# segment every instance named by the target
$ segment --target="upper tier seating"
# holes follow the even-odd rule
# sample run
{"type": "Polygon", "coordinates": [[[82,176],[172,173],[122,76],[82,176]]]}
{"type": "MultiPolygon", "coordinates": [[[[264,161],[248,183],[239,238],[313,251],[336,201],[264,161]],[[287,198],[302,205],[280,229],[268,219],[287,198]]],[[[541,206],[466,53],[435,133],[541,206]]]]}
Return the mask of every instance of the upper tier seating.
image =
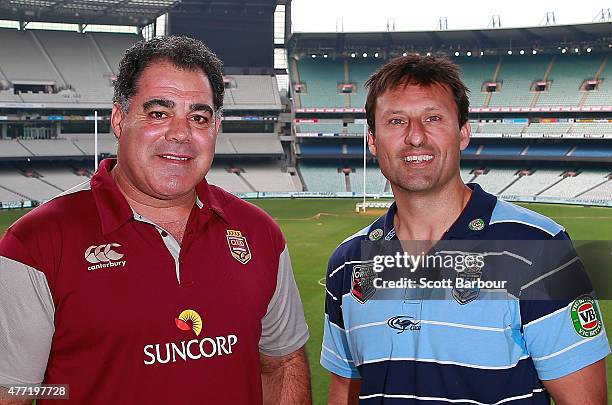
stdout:
{"type": "Polygon", "coordinates": [[[497,58],[491,58],[473,59],[463,58],[460,62],[464,82],[470,91],[469,98],[471,107],[482,107],[487,97],[487,93],[481,91],[483,82],[492,80],[494,75],[498,60],[497,58]]]}
{"type": "Polygon", "coordinates": [[[358,108],[364,108],[367,92],[364,86],[366,81],[384,62],[377,59],[372,60],[372,59],[361,60],[357,59],[351,59],[348,61],[349,71],[349,81],[355,83],[355,87],[354,92],[350,94],[351,103],[351,107],[358,108]]]}
{"type": "Polygon", "coordinates": [[[577,55],[563,54],[557,56],[551,72],[547,79],[553,81],[548,90],[540,93],[536,106],[574,106],[578,105],[582,97],[582,93],[580,87],[584,80],[593,77],[601,64],[603,59],[601,55],[577,55]]]}
{"type": "MultiPolygon", "coordinates": [[[[64,85],[63,80],[56,72],[46,58],[37,43],[34,31],[19,31],[12,29],[0,29],[0,40],[2,44],[0,47],[0,68],[9,81],[20,81],[24,80],[28,81],[49,82],[58,85],[64,85]]],[[[36,35],[42,35],[39,31],[36,35]]]]}
{"type": "Polygon", "coordinates": [[[506,56],[503,59],[498,77],[498,81],[502,83],[501,89],[493,94],[488,106],[530,106],[534,98],[534,93],[530,91],[533,81],[543,79],[548,64],[550,60],[550,56],[531,55],[527,56],[523,55],[506,56]]]}
{"type": "Polygon", "coordinates": [[[298,61],[298,65],[299,75],[301,82],[306,84],[307,92],[299,95],[302,107],[345,107],[344,95],[337,92],[337,84],[343,81],[343,65],[341,61],[323,60],[315,60],[303,59],[298,61]]]}
{"type": "Polygon", "coordinates": [[[256,109],[275,109],[279,110],[281,107],[281,103],[277,80],[274,76],[256,75],[232,75],[228,76],[235,81],[236,86],[226,89],[224,101],[224,107],[227,109],[245,109],[249,110],[256,109]]]}
{"type": "Polygon", "coordinates": [[[601,80],[598,86],[597,90],[588,92],[588,94],[584,106],[609,106],[612,102],[612,61],[608,53],[608,60],[599,78],[601,80]]]}
{"type": "MultiPolygon", "coordinates": [[[[585,79],[593,79],[604,60],[605,54],[573,54],[539,55],[509,55],[490,57],[461,57],[454,60],[461,68],[464,82],[470,90],[470,107],[489,107],[578,106],[585,94],[580,88],[585,79]],[[549,66],[553,66],[546,78],[550,85],[547,90],[537,93],[533,87],[534,82],[544,80],[549,66]],[[494,79],[501,84],[495,92],[488,93],[482,89],[483,84],[494,79]],[[499,70],[495,78],[495,72],[499,63],[499,70]]],[[[303,107],[346,107],[363,108],[367,91],[362,87],[368,77],[387,61],[381,59],[365,58],[342,59],[304,58],[297,61],[300,80],[307,85],[308,91],[299,95],[303,107]],[[337,84],[345,81],[345,63],[349,82],[356,85],[354,92],[346,96],[338,93],[337,84]]],[[[608,106],[612,104],[612,63],[608,63],[599,78],[601,82],[598,89],[587,94],[584,105],[604,105],[608,106]]],[[[296,73],[291,66],[290,72],[293,83],[297,82],[296,73]]]]}

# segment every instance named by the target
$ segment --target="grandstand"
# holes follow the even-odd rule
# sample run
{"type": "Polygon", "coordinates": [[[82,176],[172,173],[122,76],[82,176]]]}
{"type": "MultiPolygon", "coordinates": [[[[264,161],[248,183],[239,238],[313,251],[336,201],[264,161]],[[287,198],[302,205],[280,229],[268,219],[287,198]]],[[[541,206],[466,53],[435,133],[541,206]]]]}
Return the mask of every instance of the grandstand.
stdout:
{"type": "MultiPolygon", "coordinates": [[[[612,100],[609,96],[610,50],[606,42],[592,44],[571,27],[540,27],[531,29],[533,35],[547,38],[548,44],[533,45],[510,29],[506,31],[507,38],[513,38],[515,51],[510,53],[499,32],[480,30],[476,36],[479,44],[470,43],[466,33],[435,32],[436,37],[445,38],[456,47],[458,37],[466,41],[461,52],[441,49],[461,67],[464,80],[470,90],[472,138],[470,145],[462,153],[462,179],[478,183],[490,192],[513,199],[563,201],[575,199],[584,202],[591,196],[599,203],[611,171],[612,155],[612,100]],[[577,34],[581,43],[575,47],[566,42],[577,34]],[[563,47],[557,41],[566,41],[563,47]],[[476,45],[481,51],[472,51],[476,45]]],[[[290,51],[289,68],[296,114],[293,127],[296,140],[294,148],[305,189],[311,191],[360,192],[363,188],[362,170],[365,90],[362,86],[372,72],[390,58],[402,54],[401,42],[429,51],[419,33],[391,33],[385,35],[373,34],[304,33],[294,34],[290,51]]],[[[382,195],[389,192],[387,182],[368,175],[365,193],[382,195]]],[[[605,23],[576,26],[594,38],[599,38],[605,30],[605,23]]],[[[376,172],[376,159],[368,153],[367,160],[372,173],[376,172]]]]}
{"type": "MultiPolygon", "coordinates": [[[[100,157],[115,156],[117,143],[109,124],[114,79],[123,52],[143,37],[132,33],[47,31],[0,28],[0,41],[5,45],[0,48],[0,190],[3,202],[26,201],[43,202],[81,182],[92,175],[95,150],[93,110],[98,110],[99,116],[98,153],[100,157]]],[[[257,192],[302,191],[303,187],[287,156],[281,138],[283,127],[278,118],[284,108],[274,71],[264,68],[256,69],[227,67],[224,78],[226,89],[223,120],[216,147],[217,160],[208,176],[211,183],[217,184],[233,192],[257,192]]]]}
{"type": "MultiPolygon", "coordinates": [[[[511,30],[499,32],[480,31],[483,50],[471,57],[462,52],[447,52],[461,67],[464,80],[470,90],[472,143],[462,153],[462,179],[479,183],[490,192],[512,198],[602,199],[608,188],[607,176],[612,172],[612,133],[609,49],[579,37],[580,51],[560,52],[555,38],[579,35],[569,27],[537,27],[534,32],[547,38],[548,44],[539,44],[538,51],[508,54],[493,36],[514,35],[511,30]]],[[[225,68],[225,112],[216,147],[216,160],[208,176],[209,181],[236,193],[283,192],[348,193],[378,195],[389,195],[389,184],[379,172],[376,160],[367,150],[366,184],[363,180],[364,84],[371,73],[393,56],[401,55],[400,44],[410,39],[417,48],[422,38],[415,33],[389,33],[393,47],[388,47],[378,34],[345,35],[343,48],[337,34],[296,33],[288,41],[288,66],[291,102],[284,101],[273,69],[225,68]]],[[[0,154],[3,199],[44,200],[90,175],[95,150],[92,132],[92,109],[100,110],[99,156],[114,156],[117,144],[109,125],[112,83],[122,51],[141,38],[139,34],[0,29],[0,40],[7,45],[0,48],[0,154]]],[[[598,23],[578,27],[593,38],[599,38],[603,29],[598,23]]],[[[442,42],[453,35],[440,32],[442,42]]]]}
{"type": "MultiPolygon", "coordinates": [[[[376,158],[367,151],[364,183],[363,152],[365,81],[383,63],[406,52],[442,53],[458,63],[470,92],[472,137],[470,144],[462,153],[460,175],[464,182],[475,182],[494,194],[510,200],[611,206],[612,200],[612,66],[609,22],[567,26],[557,25],[513,29],[439,30],[415,32],[388,31],[365,33],[287,33],[281,45],[274,29],[274,43],[251,46],[253,38],[262,33],[272,42],[272,27],[254,27],[275,7],[259,2],[214,2],[205,7],[195,1],[87,0],[78,13],[52,13],[62,2],[0,2],[1,18],[19,21],[18,27],[0,29],[0,208],[31,207],[89,180],[94,173],[94,111],[98,111],[98,159],[117,154],[117,142],[109,124],[113,83],[123,51],[141,38],[174,33],[199,34],[224,60],[226,93],[221,128],[217,138],[215,159],[206,179],[243,198],[290,197],[360,197],[365,189],[368,198],[390,197],[390,185],[380,172],[376,158]],[[33,28],[26,20],[34,15],[52,22],[61,21],[79,26],[71,31],[33,28]],[[129,32],[95,32],[86,28],[95,24],[123,24],[134,25],[129,32]],[[272,60],[285,58],[286,68],[274,66],[272,60]],[[166,24],[156,24],[158,16],[171,20],[166,24]],[[208,24],[202,16],[214,18],[214,24],[208,24]]],[[[320,259],[350,231],[371,222],[372,218],[345,215],[355,202],[307,199],[301,203],[266,200],[278,208],[269,211],[280,223],[287,238],[312,335],[308,349],[312,354],[320,349],[320,307],[311,303],[320,301],[325,289],[315,283],[324,275],[325,263],[320,259]]],[[[317,356],[310,356],[315,404],[323,403],[327,374],[317,364],[317,356]]],[[[604,209],[572,210],[600,224],[604,209]]],[[[588,236],[593,230],[579,216],[577,221],[588,236]]],[[[273,2],[291,11],[290,2],[273,2]]]]}

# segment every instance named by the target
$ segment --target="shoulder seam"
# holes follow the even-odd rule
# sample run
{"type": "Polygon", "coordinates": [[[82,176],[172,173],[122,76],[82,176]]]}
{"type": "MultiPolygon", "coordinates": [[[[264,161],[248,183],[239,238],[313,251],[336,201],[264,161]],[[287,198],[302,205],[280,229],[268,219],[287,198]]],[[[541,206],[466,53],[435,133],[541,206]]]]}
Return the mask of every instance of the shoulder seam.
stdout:
{"type": "Polygon", "coordinates": [[[343,240],[337,247],[338,247],[358,237],[367,235],[372,226],[379,220],[380,220],[380,217],[362,229],[358,231],[352,235],[343,240]]]}
{"type": "MultiPolygon", "coordinates": [[[[514,210],[524,214],[534,216],[535,218],[539,218],[553,227],[558,228],[556,232],[534,223],[527,220],[521,220],[512,215],[507,218],[494,220],[492,217],[488,224],[491,225],[502,223],[515,223],[525,225],[542,231],[554,237],[561,232],[565,231],[564,227],[548,217],[539,213],[498,198],[496,205],[497,207],[497,204],[509,206],[514,210]]],[[[495,207],[492,211],[495,212],[495,207]]]]}

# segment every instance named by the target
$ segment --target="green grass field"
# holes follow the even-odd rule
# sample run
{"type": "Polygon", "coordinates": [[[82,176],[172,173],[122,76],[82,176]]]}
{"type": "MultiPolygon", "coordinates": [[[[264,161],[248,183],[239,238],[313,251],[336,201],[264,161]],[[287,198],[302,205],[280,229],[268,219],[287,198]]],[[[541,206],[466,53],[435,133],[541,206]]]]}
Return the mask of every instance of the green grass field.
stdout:
{"type": "MultiPolygon", "coordinates": [[[[297,200],[255,200],[254,202],[272,215],[282,227],[287,239],[292,259],[294,270],[301,294],[311,335],[308,345],[308,350],[313,378],[314,404],[324,404],[329,380],[328,373],[319,365],[318,361],[322,338],[323,318],[324,288],[318,283],[325,275],[328,257],[338,244],[348,236],[372,222],[375,216],[354,213],[357,200],[341,199],[319,199],[297,200]]],[[[574,240],[612,240],[612,209],[592,207],[530,204],[527,207],[550,217],[566,227],[574,240]]],[[[0,212],[0,234],[11,223],[25,213],[22,210],[0,212]]],[[[612,303],[604,300],[601,304],[606,326],[612,325],[612,303]]],[[[608,377],[612,376],[612,367],[608,361],[608,377]]],[[[608,399],[612,401],[610,393],[608,399]]]]}

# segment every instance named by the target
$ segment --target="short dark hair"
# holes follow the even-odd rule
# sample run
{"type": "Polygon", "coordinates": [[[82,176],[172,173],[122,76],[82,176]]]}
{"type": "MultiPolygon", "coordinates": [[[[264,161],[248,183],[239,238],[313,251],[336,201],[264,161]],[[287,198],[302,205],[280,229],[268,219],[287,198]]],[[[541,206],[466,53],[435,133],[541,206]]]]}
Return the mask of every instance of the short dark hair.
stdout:
{"type": "Polygon", "coordinates": [[[144,69],[154,62],[164,60],[171,61],[178,69],[193,70],[200,69],[208,76],[213,92],[213,106],[215,111],[219,111],[223,105],[224,87],[222,68],[222,63],[218,58],[205,44],[198,40],[183,36],[165,36],[137,42],[126,51],[119,64],[119,71],[114,86],[114,94],[113,101],[119,104],[125,112],[129,109],[130,99],[136,92],[139,79],[144,69]]]}
{"type": "Polygon", "coordinates": [[[365,107],[367,123],[371,132],[375,133],[375,114],[377,98],[388,90],[404,85],[412,84],[424,86],[430,86],[434,84],[448,85],[452,93],[458,110],[458,120],[460,129],[468,121],[469,103],[468,95],[469,90],[461,80],[460,68],[454,63],[444,56],[422,56],[415,54],[408,55],[395,58],[380,68],[366,81],[365,85],[368,90],[365,107]]]}

